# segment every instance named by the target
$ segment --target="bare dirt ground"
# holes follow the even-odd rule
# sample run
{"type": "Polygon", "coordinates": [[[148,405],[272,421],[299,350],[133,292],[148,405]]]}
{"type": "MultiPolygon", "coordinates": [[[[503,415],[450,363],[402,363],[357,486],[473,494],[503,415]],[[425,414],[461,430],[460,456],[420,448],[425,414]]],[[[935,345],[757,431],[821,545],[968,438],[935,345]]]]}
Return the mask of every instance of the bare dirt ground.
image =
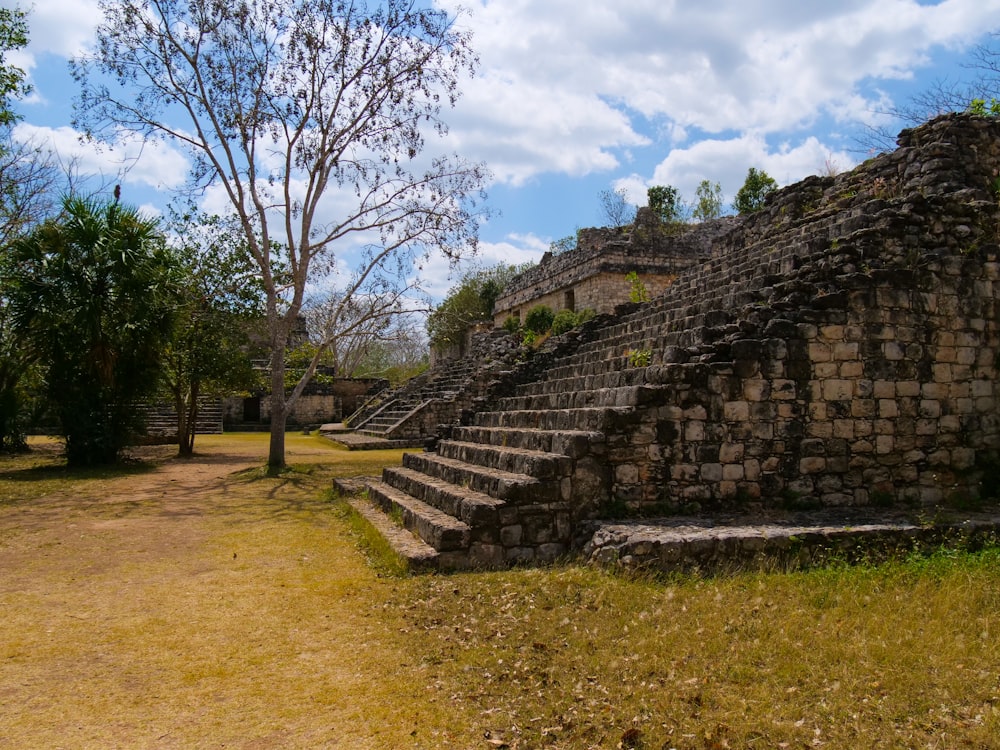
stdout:
{"type": "Polygon", "coordinates": [[[403,643],[381,609],[392,583],[376,579],[322,491],[345,452],[331,450],[320,439],[289,435],[288,461],[312,469],[269,478],[260,468],[267,438],[199,437],[195,460],[170,459],[173,447],[143,448],[143,465],[123,475],[103,474],[67,480],[37,469],[5,472],[15,498],[0,496],[0,748],[339,748],[434,747],[414,729],[439,722],[442,706],[426,717],[419,678],[408,665],[403,643]],[[400,721],[400,712],[413,712],[412,721],[400,721]]]}

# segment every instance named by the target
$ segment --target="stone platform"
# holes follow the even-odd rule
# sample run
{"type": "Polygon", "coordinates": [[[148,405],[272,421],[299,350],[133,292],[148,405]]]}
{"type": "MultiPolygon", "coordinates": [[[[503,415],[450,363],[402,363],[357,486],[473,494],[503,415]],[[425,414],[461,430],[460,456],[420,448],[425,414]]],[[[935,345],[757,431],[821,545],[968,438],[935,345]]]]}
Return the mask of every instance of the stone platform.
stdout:
{"type": "Polygon", "coordinates": [[[913,551],[928,552],[942,544],[973,549],[1000,539],[1000,507],[976,512],[962,512],[945,508],[914,510],[834,509],[800,512],[761,512],[715,516],[596,522],[593,535],[582,551],[585,558],[600,565],[637,569],[716,572],[750,568],[798,568],[835,560],[851,563],[884,558],[913,551]]]}
{"type": "Polygon", "coordinates": [[[320,428],[319,434],[349,450],[373,450],[422,447],[425,441],[423,438],[393,440],[375,436],[361,434],[346,428],[335,430],[327,430],[327,424],[320,428]]]}

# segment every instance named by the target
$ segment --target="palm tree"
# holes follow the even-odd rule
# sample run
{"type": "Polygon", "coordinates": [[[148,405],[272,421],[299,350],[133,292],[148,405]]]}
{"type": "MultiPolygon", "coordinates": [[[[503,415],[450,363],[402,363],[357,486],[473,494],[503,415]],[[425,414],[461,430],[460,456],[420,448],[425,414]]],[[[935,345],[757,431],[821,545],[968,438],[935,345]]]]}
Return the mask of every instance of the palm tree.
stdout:
{"type": "Polygon", "coordinates": [[[68,461],[72,466],[116,462],[136,423],[135,404],[156,389],[161,354],[172,325],[177,293],[177,264],[165,246],[155,220],[145,219],[133,208],[114,201],[106,202],[81,198],[67,198],[59,218],[48,221],[12,246],[16,267],[12,300],[15,329],[27,340],[32,351],[47,370],[48,395],[61,421],[68,461]]]}

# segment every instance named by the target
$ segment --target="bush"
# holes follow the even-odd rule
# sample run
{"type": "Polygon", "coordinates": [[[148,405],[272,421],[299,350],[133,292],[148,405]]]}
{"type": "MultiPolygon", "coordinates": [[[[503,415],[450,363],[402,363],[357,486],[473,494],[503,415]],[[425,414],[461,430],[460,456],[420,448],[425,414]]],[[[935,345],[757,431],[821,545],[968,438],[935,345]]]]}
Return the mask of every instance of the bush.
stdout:
{"type": "Polygon", "coordinates": [[[512,315],[507,317],[502,326],[507,333],[514,335],[520,330],[520,322],[518,317],[512,315]]]}
{"type": "Polygon", "coordinates": [[[537,305],[529,310],[526,315],[524,326],[527,330],[539,335],[547,333],[552,327],[553,321],[555,316],[551,309],[544,305],[537,305]]]}
{"type": "Polygon", "coordinates": [[[579,319],[577,315],[574,311],[567,309],[563,309],[556,314],[552,322],[551,331],[553,335],[559,335],[568,331],[576,327],[579,323],[579,319]]]}

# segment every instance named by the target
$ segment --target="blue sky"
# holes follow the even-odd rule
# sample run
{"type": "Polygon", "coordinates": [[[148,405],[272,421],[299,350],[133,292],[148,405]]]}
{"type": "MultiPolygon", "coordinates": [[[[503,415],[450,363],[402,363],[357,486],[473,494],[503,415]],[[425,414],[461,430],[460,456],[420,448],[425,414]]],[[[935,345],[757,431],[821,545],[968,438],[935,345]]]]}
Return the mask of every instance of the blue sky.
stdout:
{"type": "MultiPolygon", "coordinates": [[[[624,188],[636,203],[643,203],[648,185],[673,184],[690,200],[702,178],[721,183],[727,205],[751,166],[765,170],[783,185],[824,170],[828,162],[846,170],[865,157],[855,138],[865,124],[894,125],[878,113],[936,81],[969,75],[960,65],[970,49],[1000,27],[1000,0],[837,0],[616,0],[435,0],[440,7],[469,10],[457,22],[472,30],[481,65],[477,76],[465,83],[459,105],[448,117],[451,129],[444,147],[488,164],[494,175],[489,204],[498,214],[482,228],[479,264],[536,260],[552,241],[601,222],[599,192],[624,188]]],[[[100,14],[96,0],[35,0],[29,22],[31,45],[13,60],[29,71],[36,93],[19,107],[24,117],[18,133],[49,144],[84,173],[100,173],[109,184],[121,182],[126,199],[154,213],[162,212],[187,171],[183,156],[167,147],[125,143],[110,151],[80,143],[70,125],[74,87],[67,68],[68,58],[91,43],[100,14]]],[[[443,260],[426,263],[427,289],[439,297],[455,279],[443,260]]]]}

